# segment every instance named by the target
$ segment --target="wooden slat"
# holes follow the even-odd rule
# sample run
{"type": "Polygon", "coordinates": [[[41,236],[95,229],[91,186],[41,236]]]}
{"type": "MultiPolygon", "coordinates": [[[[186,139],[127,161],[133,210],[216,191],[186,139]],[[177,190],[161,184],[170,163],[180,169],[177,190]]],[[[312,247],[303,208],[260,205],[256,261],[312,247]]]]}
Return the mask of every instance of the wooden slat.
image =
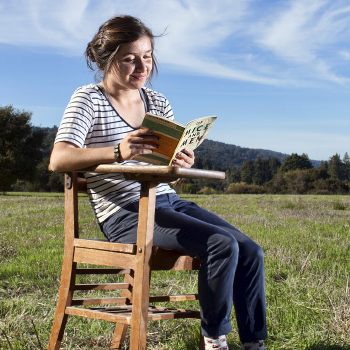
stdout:
{"type": "MultiPolygon", "coordinates": [[[[96,308],[92,309],[84,308],[67,307],[65,313],[69,315],[73,315],[77,316],[104,320],[112,322],[117,322],[126,324],[130,324],[132,307],[122,306],[123,307],[105,308],[96,308]]],[[[168,320],[180,318],[193,318],[200,319],[200,311],[177,309],[154,307],[149,307],[147,320],[149,321],[168,320]]]]}
{"type": "Polygon", "coordinates": [[[152,255],[151,268],[153,270],[198,270],[200,266],[200,259],[186,256],[179,252],[170,250],[162,249],[156,249],[152,255]]]}
{"type": "Polygon", "coordinates": [[[118,304],[125,304],[129,299],[125,297],[113,297],[109,298],[95,298],[77,299],[73,299],[71,304],[72,306],[83,305],[99,305],[118,304]]]}
{"type": "Polygon", "coordinates": [[[124,244],[108,242],[107,240],[91,239],[74,239],[74,246],[77,247],[89,248],[94,249],[110,251],[121,252],[126,253],[135,254],[136,250],[136,245],[132,244],[124,244]]]}
{"type": "Polygon", "coordinates": [[[148,180],[144,180],[141,176],[142,174],[151,175],[157,175],[164,176],[164,175],[174,178],[172,179],[181,177],[186,178],[200,178],[221,179],[225,179],[225,172],[209,170],[199,169],[193,169],[183,168],[171,166],[154,166],[132,165],[123,165],[104,164],[96,166],[78,170],[79,171],[84,172],[86,171],[100,173],[110,173],[137,174],[139,178],[139,181],[150,181],[148,180]]]}
{"type": "Polygon", "coordinates": [[[72,307],[68,307],[64,310],[67,315],[71,315],[89,318],[121,323],[130,324],[131,317],[131,313],[126,310],[118,309],[114,309],[113,314],[110,309],[108,313],[106,309],[101,309],[95,310],[87,309],[83,309],[72,307]]]}
{"type": "Polygon", "coordinates": [[[150,296],[149,301],[152,302],[172,302],[187,301],[191,301],[198,300],[198,294],[186,294],[184,295],[168,295],[154,296],[150,296]]]}
{"type": "Polygon", "coordinates": [[[191,318],[200,319],[200,312],[198,311],[182,310],[178,310],[170,311],[172,310],[168,310],[166,311],[153,313],[149,314],[148,319],[148,321],[153,321],[168,320],[182,318],[191,318]]]}
{"type": "Polygon", "coordinates": [[[112,290],[123,289],[127,289],[129,288],[129,284],[127,283],[108,283],[102,284],[75,284],[74,290],[112,290]]]}
{"type": "Polygon", "coordinates": [[[84,275],[89,274],[130,274],[132,270],[128,269],[124,269],[108,268],[77,268],[76,270],[76,274],[84,275]]]}
{"type": "Polygon", "coordinates": [[[110,266],[124,268],[129,268],[133,269],[135,265],[135,257],[134,255],[115,252],[98,250],[89,249],[87,248],[75,247],[74,254],[74,262],[80,263],[84,263],[97,265],[110,266]]]}

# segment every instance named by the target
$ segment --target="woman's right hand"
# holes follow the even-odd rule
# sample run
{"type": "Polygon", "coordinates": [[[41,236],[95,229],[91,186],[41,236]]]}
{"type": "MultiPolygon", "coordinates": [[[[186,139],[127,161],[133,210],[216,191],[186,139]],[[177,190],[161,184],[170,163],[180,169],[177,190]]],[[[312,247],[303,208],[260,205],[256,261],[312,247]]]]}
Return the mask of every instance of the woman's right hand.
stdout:
{"type": "MultiPolygon", "coordinates": [[[[55,144],[51,156],[50,166],[53,171],[62,172],[73,171],[90,167],[99,164],[115,163],[114,152],[114,146],[110,146],[101,148],[81,148],[73,143],[62,141],[55,144]]],[[[140,129],[131,132],[126,135],[119,146],[121,156],[121,160],[129,160],[139,154],[150,154],[154,149],[158,148],[157,141],[159,140],[157,136],[153,135],[151,130],[140,129]]]]}
{"type": "Polygon", "coordinates": [[[153,150],[158,148],[158,143],[159,137],[153,135],[153,131],[149,129],[138,129],[127,134],[124,138],[120,144],[119,148],[122,161],[131,159],[136,156],[140,154],[152,154],[153,150]]]}

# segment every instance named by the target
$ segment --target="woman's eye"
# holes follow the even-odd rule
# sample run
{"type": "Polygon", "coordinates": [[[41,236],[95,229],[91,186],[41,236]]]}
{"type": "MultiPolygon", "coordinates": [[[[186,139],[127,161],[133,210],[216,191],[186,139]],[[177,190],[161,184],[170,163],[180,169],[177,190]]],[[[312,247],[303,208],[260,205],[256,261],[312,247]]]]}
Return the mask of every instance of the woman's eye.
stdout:
{"type": "Polygon", "coordinates": [[[126,58],[125,61],[127,62],[131,62],[132,63],[136,60],[133,58],[126,58]]]}

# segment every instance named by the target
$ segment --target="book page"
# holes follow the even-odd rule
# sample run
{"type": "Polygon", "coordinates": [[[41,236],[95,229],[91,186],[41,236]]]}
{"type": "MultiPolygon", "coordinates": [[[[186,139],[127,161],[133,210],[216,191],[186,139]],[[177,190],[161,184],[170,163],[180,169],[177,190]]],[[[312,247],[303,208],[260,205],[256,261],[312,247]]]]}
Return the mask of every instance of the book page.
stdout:
{"type": "Polygon", "coordinates": [[[176,150],[175,155],[179,152],[185,148],[193,150],[197,148],[203,141],[206,137],[209,131],[217,117],[215,116],[207,117],[196,119],[188,123],[185,128],[183,137],[176,150]]]}

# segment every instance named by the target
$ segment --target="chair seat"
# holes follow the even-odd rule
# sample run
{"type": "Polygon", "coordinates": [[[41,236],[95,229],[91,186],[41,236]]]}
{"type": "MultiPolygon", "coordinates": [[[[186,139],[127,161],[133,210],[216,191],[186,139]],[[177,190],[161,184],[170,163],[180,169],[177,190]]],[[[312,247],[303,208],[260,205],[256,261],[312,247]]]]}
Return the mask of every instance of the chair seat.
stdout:
{"type": "MultiPolygon", "coordinates": [[[[168,249],[165,249],[153,246],[152,251],[151,270],[198,270],[200,265],[200,259],[190,257],[180,252],[168,249]]],[[[131,254],[136,254],[137,246],[136,244],[123,244],[110,242],[105,239],[80,239],[74,239],[74,246],[79,248],[103,250],[104,251],[117,252],[131,254]]],[[[74,260],[77,262],[85,262],[89,252],[85,250],[81,250],[83,256],[81,259],[85,261],[74,260]]],[[[120,266],[116,263],[115,266],[122,267],[130,267],[131,262],[127,261],[126,265],[120,266]]],[[[101,257],[97,257],[98,261],[95,260],[97,264],[101,262],[101,257]]],[[[76,254],[79,254],[80,250],[76,250],[76,254]]],[[[106,266],[111,266],[109,262],[106,266]]]]}

